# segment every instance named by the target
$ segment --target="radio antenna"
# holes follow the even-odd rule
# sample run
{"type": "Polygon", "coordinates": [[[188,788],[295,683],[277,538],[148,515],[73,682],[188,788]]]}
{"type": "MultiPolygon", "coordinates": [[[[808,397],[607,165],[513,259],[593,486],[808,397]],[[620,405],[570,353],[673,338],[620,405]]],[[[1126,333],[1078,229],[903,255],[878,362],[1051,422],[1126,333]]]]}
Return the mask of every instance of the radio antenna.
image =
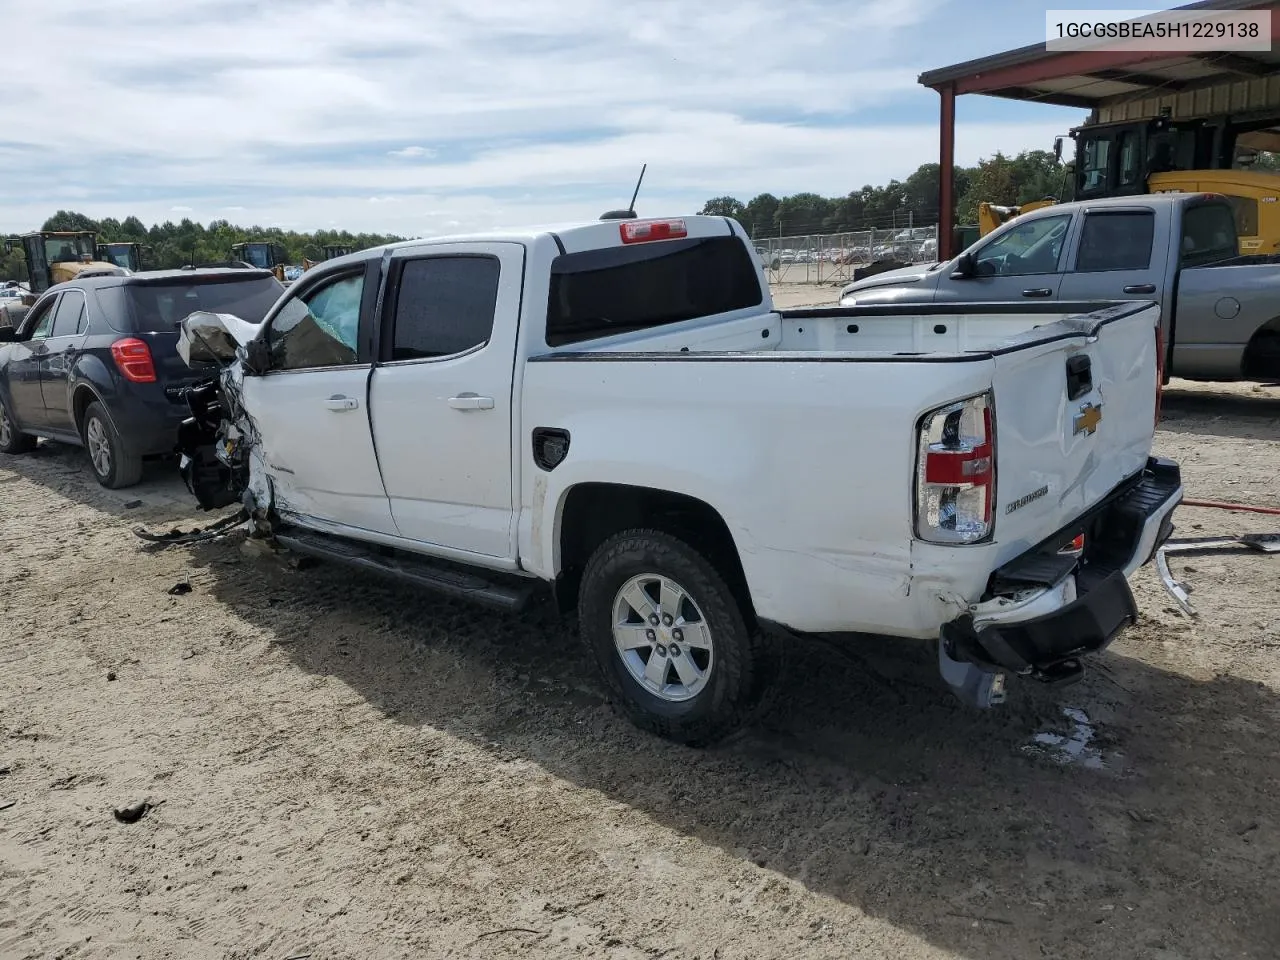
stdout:
{"type": "Polygon", "coordinates": [[[635,206],[636,200],[647,168],[647,164],[643,164],[639,180],[637,182],[629,207],[623,210],[611,210],[602,215],[601,220],[611,220],[636,219],[635,206]]]}
{"type": "Polygon", "coordinates": [[[647,163],[642,165],[642,170],[634,191],[628,210],[634,213],[635,204],[647,167],[647,163]]]}

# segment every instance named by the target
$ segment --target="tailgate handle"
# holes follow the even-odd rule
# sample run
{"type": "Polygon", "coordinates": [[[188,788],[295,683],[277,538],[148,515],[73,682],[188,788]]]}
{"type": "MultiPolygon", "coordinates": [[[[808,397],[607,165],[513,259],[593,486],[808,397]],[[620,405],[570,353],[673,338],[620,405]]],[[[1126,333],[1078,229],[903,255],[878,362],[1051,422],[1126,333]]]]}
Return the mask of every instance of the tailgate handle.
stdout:
{"type": "Polygon", "coordinates": [[[1144,283],[1125,286],[1122,291],[1127,294],[1150,294],[1155,293],[1156,289],[1155,285],[1151,283],[1144,283]]]}
{"type": "Polygon", "coordinates": [[[1089,393],[1092,389],[1091,358],[1085,354],[1078,354],[1067,359],[1066,363],[1067,395],[1069,401],[1073,401],[1089,393]]]}

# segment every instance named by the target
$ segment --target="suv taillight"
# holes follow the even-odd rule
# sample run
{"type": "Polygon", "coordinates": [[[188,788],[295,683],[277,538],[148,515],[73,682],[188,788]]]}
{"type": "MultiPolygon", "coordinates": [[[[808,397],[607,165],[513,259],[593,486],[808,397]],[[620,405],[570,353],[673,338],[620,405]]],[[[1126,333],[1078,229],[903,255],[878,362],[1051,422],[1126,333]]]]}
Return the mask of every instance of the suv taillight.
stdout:
{"type": "Polygon", "coordinates": [[[126,338],[114,342],[111,346],[112,356],[120,373],[128,380],[135,383],[155,383],[157,379],[154,363],[149,347],[145,341],[135,338],[126,338]]]}
{"type": "Polygon", "coordinates": [[[917,443],[915,526],[919,539],[942,544],[963,544],[983,541],[992,533],[995,477],[994,432],[991,396],[989,392],[938,408],[925,414],[919,423],[917,443]]]}

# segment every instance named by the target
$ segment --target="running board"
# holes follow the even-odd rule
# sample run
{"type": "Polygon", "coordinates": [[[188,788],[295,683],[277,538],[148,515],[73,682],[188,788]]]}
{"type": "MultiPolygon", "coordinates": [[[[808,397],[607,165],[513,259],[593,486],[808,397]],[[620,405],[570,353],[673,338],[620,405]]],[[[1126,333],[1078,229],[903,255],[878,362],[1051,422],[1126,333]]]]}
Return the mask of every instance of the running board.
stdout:
{"type": "Polygon", "coordinates": [[[520,613],[530,608],[542,585],[540,581],[423,558],[391,548],[382,548],[290,526],[275,533],[275,539],[281,546],[301,554],[336,562],[396,579],[454,598],[461,599],[507,613],[520,613]]]}

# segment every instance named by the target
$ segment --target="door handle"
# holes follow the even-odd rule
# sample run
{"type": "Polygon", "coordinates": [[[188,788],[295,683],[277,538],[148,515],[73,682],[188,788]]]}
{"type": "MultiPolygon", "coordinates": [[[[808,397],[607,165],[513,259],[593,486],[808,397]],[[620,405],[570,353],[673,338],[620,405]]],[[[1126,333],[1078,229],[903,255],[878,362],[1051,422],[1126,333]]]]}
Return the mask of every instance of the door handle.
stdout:
{"type": "Polygon", "coordinates": [[[484,397],[473,394],[463,394],[449,398],[448,403],[451,408],[461,410],[492,409],[495,401],[489,397],[484,397]]]}
{"type": "Polygon", "coordinates": [[[1022,295],[1025,297],[1051,297],[1053,292],[1051,288],[1033,288],[1031,289],[1024,290],[1022,295]]]}
{"type": "Polygon", "coordinates": [[[1156,290],[1156,285],[1149,283],[1124,286],[1123,292],[1127,294],[1153,294],[1156,290]]]}
{"type": "Polygon", "coordinates": [[[335,395],[325,400],[325,404],[330,410],[337,411],[342,411],[355,409],[360,405],[357,399],[339,395],[335,395]]]}

